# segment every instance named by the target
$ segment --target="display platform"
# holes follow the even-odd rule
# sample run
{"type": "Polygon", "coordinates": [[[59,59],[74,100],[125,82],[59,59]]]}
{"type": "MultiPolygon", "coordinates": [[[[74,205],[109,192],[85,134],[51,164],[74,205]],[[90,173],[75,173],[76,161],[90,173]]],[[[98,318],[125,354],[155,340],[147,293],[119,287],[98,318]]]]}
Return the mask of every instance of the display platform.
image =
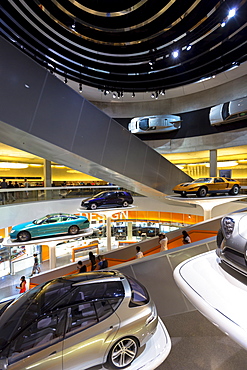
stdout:
{"type": "MultiPolygon", "coordinates": [[[[144,350],[133,362],[127,369],[130,370],[152,370],[157,368],[161,364],[162,364],[169,354],[171,349],[171,340],[167,330],[160,318],[159,317],[159,322],[155,333],[151,339],[147,342],[144,350]]],[[[102,366],[100,370],[107,370],[109,368],[102,366]]]]}
{"type": "Polygon", "coordinates": [[[123,211],[132,210],[134,208],[136,208],[136,206],[132,205],[127,206],[129,207],[118,207],[106,208],[100,207],[93,210],[91,210],[84,208],[81,207],[76,210],[80,212],[81,213],[103,213],[107,215],[109,214],[107,213],[112,213],[113,211],[113,214],[119,212],[123,211]]]}
{"type": "Polygon", "coordinates": [[[15,246],[30,245],[40,245],[56,241],[63,241],[68,240],[77,239],[81,237],[85,237],[93,234],[93,228],[88,228],[86,229],[80,230],[78,234],[74,235],[65,234],[61,234],[48,237],[35,238],[25,242],[11,241],[9,237],[8,238],[4,238],[2,245],[6,247],[11,246],[15,246]]]}
{"type": "Polygon", "coordinates": [[[206,220],[211,219],[212,211],[214,207],[230,202],[233,202],[238,200],[247,198],[246,195],[242,195],[232,196],[224,194],[217,196],[208,196],[200,198],[195,196],[193,196],[181,197],[180,195],[172,196],[168,196],[165,198],[175,203],[183,204],[183,206],[187,204],[190,205],[196,205],[200,206],[203,210],[204,214],[204,220],[206,220]]]}
{"type": "Polygon", "coordinates": [[[181,290],[189,300],[204,316],[247,351],[247,322],[246,318],[247,296],[247,278],[246,284],[225,271],[219,264],[219,259],[214,250],[206,253],[196,256],[181,263],[174,269],[174,279],[181,290]]]}

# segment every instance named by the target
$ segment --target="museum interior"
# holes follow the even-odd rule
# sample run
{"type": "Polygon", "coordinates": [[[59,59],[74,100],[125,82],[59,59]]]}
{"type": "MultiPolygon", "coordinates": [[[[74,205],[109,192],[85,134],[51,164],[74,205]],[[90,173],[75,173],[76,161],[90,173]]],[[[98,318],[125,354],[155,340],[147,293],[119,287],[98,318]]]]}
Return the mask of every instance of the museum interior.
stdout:
{"type": "Polygon", "coordinates": [[[90,1],[86,0],[7,0],[1,3],[1,18],[0,181],[0,327],[5,334],[0,337],[0,369],[75,370],[119,369],[166,370],[246,370],[247,352],[247,329],[245,308],[247,303],[247,152],[247,83],[246,24],[247,0],[164,0],[156,2],[149,0],[90,1]],[[80,302],[66,299],[62,295],[68,281],[76,292],[80,288],[80,302]],[[7,340],[7,321],[16,314],[15,309],[23,310],[19,320],[7,340]],[[92,290],[101,280],[105,283],[105,292],[92,290]],[[37,306],[43,301],[32,321],[32,298],[37,306]],[[82,261],[87,274],[78,275],[78,261],[82,261]],[[107,268],[100,274],[102,256],[107,262],[107,268]],[[93,298],[86,298],[86,289],[89,285],[93,298]],[[56,300],[47,298],[56,288],[56,300]],[[116,288],[106,288],[108,280],[116,288]],[[91,254],[97,258],[92,263],[91,254]],[[166,237],[165,247],[161,240],[166,237]],[[63,288],[57,287],[62,280],[63,288]]]}

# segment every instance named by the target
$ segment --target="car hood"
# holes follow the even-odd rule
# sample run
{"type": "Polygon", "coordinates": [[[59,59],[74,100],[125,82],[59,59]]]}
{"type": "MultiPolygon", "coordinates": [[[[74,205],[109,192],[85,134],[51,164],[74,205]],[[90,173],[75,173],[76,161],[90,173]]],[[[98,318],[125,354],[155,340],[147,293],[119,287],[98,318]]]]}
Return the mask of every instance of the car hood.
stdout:
{"type": "Polygon", "coordinates": [[[35,226],[37,226],[31,221],[27,222],[25,222],[17,225],[12,228],[12,230],[16,230],[20,229],[24,230],[22,229],[29,228],[35,226]]]}

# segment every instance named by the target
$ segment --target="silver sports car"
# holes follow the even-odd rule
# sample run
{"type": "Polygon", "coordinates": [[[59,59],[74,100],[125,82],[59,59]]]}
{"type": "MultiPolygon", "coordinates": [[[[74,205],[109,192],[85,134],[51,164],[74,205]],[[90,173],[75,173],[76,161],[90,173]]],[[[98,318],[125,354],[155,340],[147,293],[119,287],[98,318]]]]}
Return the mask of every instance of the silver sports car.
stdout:
{"type": "Polygon", "coordinates": [[[90,368],[97,365],[104,364],[110,369],[122,369],[130,366],[137,356],[139,350],[155,333],[158,322],[157,311],[145,288],[133,278],[122,274],[117,271],[100,271],[66,276],[49,281],[30,290],[8,305],[8,301],[0,305],[0,369],[17,370],[33,369],[38,370],[81,370],[90,368]]]}
{"type": "Polygon", "coordinates": [[[241,273],[247,277],[247,216],[247,212],[240,212],[228,215],[222,218],[221,223],[221,227],[218,232],[217,239],[217,247],[216,252],[222,263],[227,265],[241,273]]]}

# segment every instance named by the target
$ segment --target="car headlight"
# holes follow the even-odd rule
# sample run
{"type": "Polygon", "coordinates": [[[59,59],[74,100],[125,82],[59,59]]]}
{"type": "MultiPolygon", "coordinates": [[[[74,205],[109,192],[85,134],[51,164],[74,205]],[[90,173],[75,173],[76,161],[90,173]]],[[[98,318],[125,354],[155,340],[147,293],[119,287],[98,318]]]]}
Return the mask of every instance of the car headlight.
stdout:
{"type": "Polygon", "coordinates": [[[10,232],[10,234],[12,234],[16,232],[13,228],[10,232]]]}
{"type": "Polygon", "coordinates": [[[230,217],[225,217],[223,220],[223,228],[225,236],[226,239],[230,238],[233,232],[235,224],[235,221],[230,217]]]}

